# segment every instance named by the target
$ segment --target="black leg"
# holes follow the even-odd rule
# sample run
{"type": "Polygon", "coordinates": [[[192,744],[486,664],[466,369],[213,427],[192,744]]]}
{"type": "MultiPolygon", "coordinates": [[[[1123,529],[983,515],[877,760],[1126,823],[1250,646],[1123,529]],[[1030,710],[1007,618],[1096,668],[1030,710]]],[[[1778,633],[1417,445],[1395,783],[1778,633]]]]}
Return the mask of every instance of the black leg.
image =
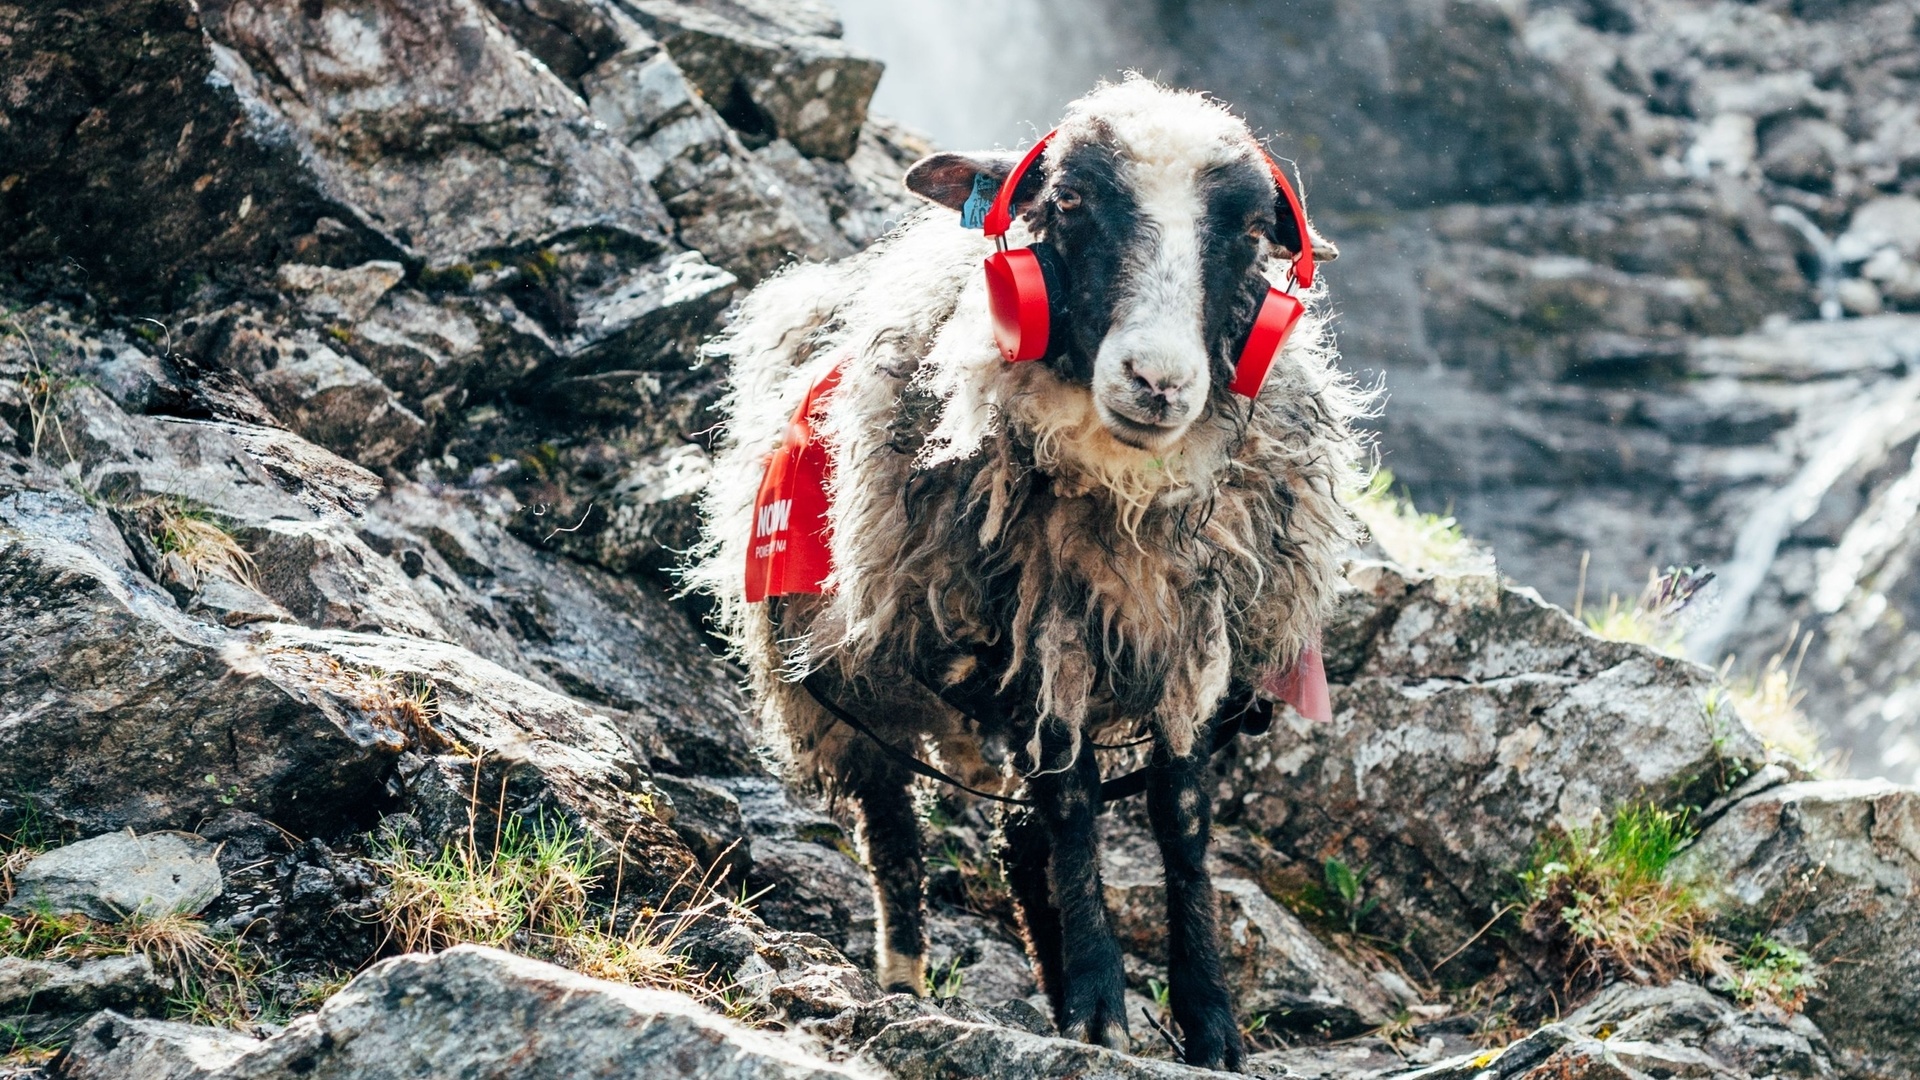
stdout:
{"type": "Polygon", "coordinates": [[[1048,995],[1057,1023],[1064,1014],[1064,979],[1060,912],[1053,904],[1048,872],[1052,852],[1045,826],[1035,811],[1021,810],[1006,814],[1002,824],[1002,847],[1000,856],[1014,905],[1041,990],[1048,995]]]}
{"type": "MultiPolygon", "coordinates": [[[[1095,818],[1099,808],[1100,775],[1090,741],[1082,739],[1078,755],[1064,771],[1041,772],[1028,781],[1035,805],[1051,841],[1050,885],[1061,928],[1063,986],[1056,1018],[1063,1034],[1095,1044],[1125,1049],[1127,1026],[1123,1003],[1124,979],[1120,951],[1105,910],[1097,850],[1095,818]]],[[[1043,763],[1055,769],[1065,759],[1070,741],[1067,735],[1049,724],[1042,733],[1043,763]]]]}
{"type": "Polygon", "coordinates": [[[1164,862],[1169,928],[1169,983],[1172,1014],[1180,1029],[1186,1064],[1237,1071],[1242,1067],[1243,1045],[1222,970],[1217,927],[1217,899],[1205,863],[1211,828],[1211,800],[1206,788],[1208,739],[1202,738],[1193,752],[1183,758],[1172,755],[1163,740],[1157,742],[1147,778],[1147,805],[1152,828],[1164,862]]]}
{"type": "Polygon", "coordinates": [[[878,763],[858,777],[850,792],[857,815],[857,838],[874,884],[878,925],[876,929],[876,975],[884,990],[925,995],[925,958],[924,866],[919,826],[911,798],[911,776],[902,769],[878,763]]]}

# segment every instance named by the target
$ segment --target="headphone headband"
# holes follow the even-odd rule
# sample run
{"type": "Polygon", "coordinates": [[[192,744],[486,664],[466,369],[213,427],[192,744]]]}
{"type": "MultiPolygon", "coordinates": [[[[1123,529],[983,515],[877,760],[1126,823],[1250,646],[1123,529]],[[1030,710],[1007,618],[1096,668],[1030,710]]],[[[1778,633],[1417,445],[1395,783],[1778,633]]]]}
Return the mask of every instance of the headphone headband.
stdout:
{"type": "Polygon", "coordinates": [[[1012,221],[1011,206],[1013,195],[1026,171],[1036,162],[1057,132],[1055,128],[1037,141],[1026,153],[1002,184],[983,222],[984,235],[990,238],[1002,236],[1009,230],[1012,221]]]}
{"type": "MultiPolygon", "coordinates": [[[[1057,133],[1055,128],[1044,135],[1027,151],[1002,184],[983,220],[983,234],[989,238],[1001,237],[1010,229],[1012,221],[1011,207],[1014,194],[1024,175],[1040,157],[1057,133]]],[[[1310,233],[1303,207],[1284,172],[1272,157],[1256,145],[1262,157],[1267,163],[1278,189],[1284,197],[1294,220],[1302,247],[1293,260],[1295,277],[1302,288],[1311,288],[1315,274],[1315,262],[1310,233]]]]}
{"type": "Polygon", "coordinates": [[[1287,202],[1294,219],[1302,248],[1296,255],[1293,263],[1296,279],[1302,288],[1311,288],[1315,273],[1315,261],[1310,233],[1303,207],[1284,172],[1273,158],[1263,148],[1259,148],[1263,158],[1267,161],[1277,186],[1287,202]]]}

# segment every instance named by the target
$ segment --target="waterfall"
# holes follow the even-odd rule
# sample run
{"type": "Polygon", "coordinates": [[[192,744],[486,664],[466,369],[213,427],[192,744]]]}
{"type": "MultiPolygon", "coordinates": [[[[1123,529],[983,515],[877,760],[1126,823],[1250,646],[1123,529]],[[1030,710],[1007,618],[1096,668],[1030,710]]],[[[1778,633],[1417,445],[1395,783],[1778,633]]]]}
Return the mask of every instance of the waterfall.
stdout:
{"type": "Polygon", "coordinates": [[[1772,218],[1800,233],[1813,251],[1817,261],[1816,294],[1818,298],[1820,318],[1827,321],[1839,320],[1842,316],[1839,287],[1843,273],[1835,242],[1799,209],[1786,205],[1775,205],[1771,211],[1772,218]]]}
{"type": "Polygon", "coordinates": [[[1920,400],[1919,374],[1890,385],[1874,385],[1842,407],[1831,410],[1832,423],[1815,444],[1804,465],[1785,485],[1763,497],[1736,534],[1732,555],[1720,574],[1720,600],[1690,632],[1686,644],[1688,654],[1712,662],[1733,632],[1745,622],[1750,605],[1769,574],[1782,543],[1795,527],[1809,519],[1831,487],[1862,461],[1877,456],[1912,434],[1910,414],[1920,400]]]}
{"type": "Polygon", "coordinates": [[[1099,78],[1115,78],[1125,68],[1137,67],[1152,73],[1157,66],[1132,28],[1136,23],[1134,4],[1110,0],[837,0],[847,42],[878,57],[888,65],[873,101],[872,110],[925,132],[940,146],[968,149],[1021,146],[1049,128],[1069,101],[1090,89],[1099,78]]]}

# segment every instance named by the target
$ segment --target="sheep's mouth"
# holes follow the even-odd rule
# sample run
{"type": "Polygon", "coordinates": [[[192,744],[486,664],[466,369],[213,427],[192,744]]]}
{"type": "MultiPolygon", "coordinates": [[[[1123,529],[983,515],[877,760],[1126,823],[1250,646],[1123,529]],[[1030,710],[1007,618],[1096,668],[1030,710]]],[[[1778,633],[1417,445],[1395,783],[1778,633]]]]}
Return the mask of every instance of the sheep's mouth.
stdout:
{"type": "Polygon", "coordinates": [[[1098,410],[1101,421],[1110,435],[1118,441],[1136,449],[1154,451],[1163,449],[1183,435],[1191,422],[1185,418],[1167,423],[1151,423],[1134,420],[1103,404],[1098,410]]]}

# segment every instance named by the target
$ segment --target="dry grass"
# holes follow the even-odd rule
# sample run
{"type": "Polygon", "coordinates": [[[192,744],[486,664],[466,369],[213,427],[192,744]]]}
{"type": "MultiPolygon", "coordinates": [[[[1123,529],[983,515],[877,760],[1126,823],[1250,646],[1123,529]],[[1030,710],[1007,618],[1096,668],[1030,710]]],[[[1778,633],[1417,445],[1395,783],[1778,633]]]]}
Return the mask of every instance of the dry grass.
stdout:
{"type": "Polygon", "coordinates": [[[69,962],[138,954],[146,956],[157,971],[171,979],[175,989],[167,1004],[170,1019],[231,1027],[245,1027],[260,1019],[268,1005],[258,983],[266,969],[257,954],[238,938],[213,935],[204,923],[182,914],[130,918],[119,923],[103,923],[78,915],[57,915],[41,912],[15,916],[0,915],[0,955],[54,962],[69,962]]]}
{"type": "Polygon", "coordinates": [[[129,504],[124,508],[142,515],[148,522],[152,540],[161,553],[176,555],[197,574],[217,576],[256,589],[256,566],[251,555],[212,512],[180,498],[168,496],[149,496],[129,504]]]}
{"type": "Polygon", "coordinates": [[[11,313],[5,313],[4,322],[0,322],[0,330],[9,330],[25,347],[31,367],[20,382],[28,415],[29,457],[38,458],[49,429],[57,436],[69,463],[76,459],[58,415],[59,400],[64,394],[81,384],[81,380],[55,370],[44,363],[30,336],[11,313]]]}
{"type": "Polygon", "coordinates": [[[1618,596],[1610,596],[1604,610],[1591,613],[1583,611],[1587,561],[1583,556],[1580,595],[1576,597],[1574,614],[1599,636],[1610,640],[1643,645],[1676,656],[1684,655],[1685,617],[1692,603],[1715,578],[1712,572],[1689,567],[1670,567],[1663,574],[1649,568],[1647,584],[1638,598],[1629,603],[1618,596]]]}
{"type": "Polygon", "coordinates": [[[1491,572],[1495,566],[1491,551],[1465,536],[1452,516],[1419,512],[1408,497],[1395,495],[1392,490],[1394,479],[1390,471],[1378,468],[1360,489],[1347,497],[1346,505],[1366,527],[1373,541],[1396,563],[1420,573],[1464,573],[1491,572]]]}
{"type": "Polygon", "coordinates": [[[565,966],[595,978],[685,993],[737,1017],[747,1015],[724,980],[697,970],[674,948],[679,938],[702,918],[728,910],[730,904],[702,883],[683,883],[673,891],[693,900],[687,907],[672,911],[647,908],[621,916],[617,873],[610,907],[594,903],[605,869],[586,841],[563,821],[543,820],[530,826],[510,817],[500,824],[491,851],[482,852],[472,835],[433,854],[423,854],[389,837],[374,863],[389,885],[378,914],[392,941],[407,951],[431,952],[466,942],[489,945],[565,966]]]}
{"type": "Polygon", "coordinates": [[[1719,671],[1726,688],[1726,694],[1740,717],[1768,749],[1777,751],[1811,772],[1824,775],[1836,771],[1833,755],[1822,751],[1816,729],[1800,706],[1807,692],[1798,686],[1799,669],[1813,638],[1812,632],[1801,634],[1797,623],[1790,634],[1788,646],[1771,656],[1760,673],[1728,679],[1734,659],[1730,656],[1719,671]]]}

